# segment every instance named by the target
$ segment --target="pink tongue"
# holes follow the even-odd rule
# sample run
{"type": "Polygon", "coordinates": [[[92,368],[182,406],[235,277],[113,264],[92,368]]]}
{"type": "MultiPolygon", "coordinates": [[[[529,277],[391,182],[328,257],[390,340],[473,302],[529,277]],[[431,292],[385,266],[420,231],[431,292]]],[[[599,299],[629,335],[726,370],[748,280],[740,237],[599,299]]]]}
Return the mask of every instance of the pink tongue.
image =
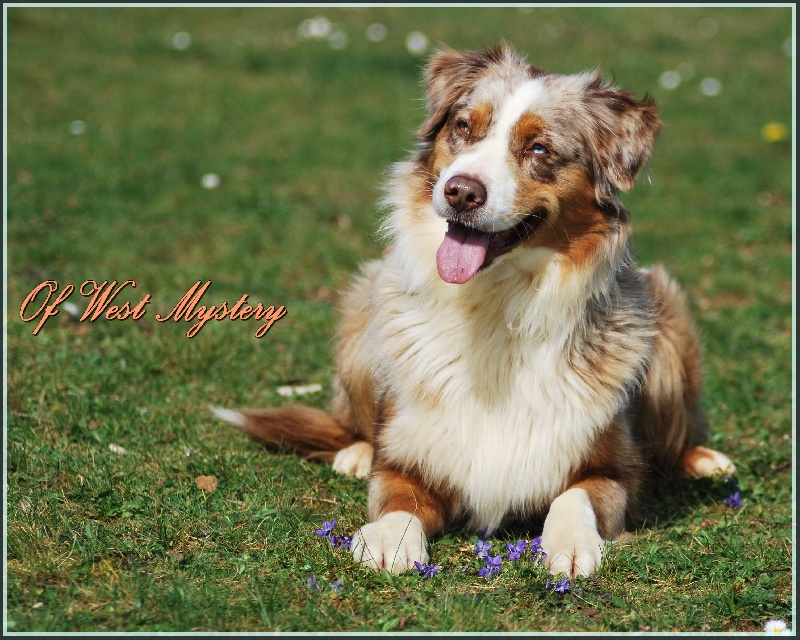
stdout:
{"type": "Polygon", "coordinates": [[[489,242],[490,234],[470,229],[458,223],[451,223],[437,252],[437,268],[440,276],[446,283],[463,284],[472,278],[482,265],[485,259],[489,242]]]}

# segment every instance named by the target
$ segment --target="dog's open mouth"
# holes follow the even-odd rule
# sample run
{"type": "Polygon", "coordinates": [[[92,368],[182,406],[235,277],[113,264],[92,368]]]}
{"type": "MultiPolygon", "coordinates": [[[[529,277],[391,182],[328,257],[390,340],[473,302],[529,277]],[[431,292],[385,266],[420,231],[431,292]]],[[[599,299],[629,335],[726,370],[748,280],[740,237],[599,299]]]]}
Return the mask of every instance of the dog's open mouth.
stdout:
{"type": "Polygon", "coordinates": [[[527,238],[544,219],[544,213],[532,213],[516,225],[502,232],[487,232],[472,228],[456,221],[448,221],[448,229],[438,250],[436,259],[439,276],[446,282],[456,284],[462,284],[470,280],[480,269],[488,267],[495,258],[510,251],[527,238]]]}

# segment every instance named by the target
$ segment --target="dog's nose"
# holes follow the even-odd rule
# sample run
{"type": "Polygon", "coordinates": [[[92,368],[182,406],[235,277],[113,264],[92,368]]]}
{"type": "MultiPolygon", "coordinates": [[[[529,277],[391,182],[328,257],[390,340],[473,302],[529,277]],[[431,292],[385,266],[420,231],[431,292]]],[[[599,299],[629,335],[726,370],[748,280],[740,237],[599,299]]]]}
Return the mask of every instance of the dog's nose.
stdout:
{"type": "Polygon", "coordinates": [[[464,212],[472,210],[480,206],[486,202],[487,196],[487,192],[485,186],[477,180],[463,176],[458,175],[449,179],[445,185],[444,190],[445,197],[452,208],[458,212],[464,212]]]}

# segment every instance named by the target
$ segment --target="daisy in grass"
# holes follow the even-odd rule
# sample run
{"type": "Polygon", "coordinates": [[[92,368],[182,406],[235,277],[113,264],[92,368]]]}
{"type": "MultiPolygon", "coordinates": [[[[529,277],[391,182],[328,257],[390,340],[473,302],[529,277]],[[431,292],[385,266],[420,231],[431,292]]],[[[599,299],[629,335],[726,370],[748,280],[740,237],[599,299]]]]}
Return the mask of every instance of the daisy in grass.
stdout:
{"type": "Polygon", "coordinates": [[[786,633],[787,635],[791,635],[791,631],[787,626],[786,622],[780,619],[772,619],[765,622],[763,627],[764,633],[782,634],[786,633]]]}

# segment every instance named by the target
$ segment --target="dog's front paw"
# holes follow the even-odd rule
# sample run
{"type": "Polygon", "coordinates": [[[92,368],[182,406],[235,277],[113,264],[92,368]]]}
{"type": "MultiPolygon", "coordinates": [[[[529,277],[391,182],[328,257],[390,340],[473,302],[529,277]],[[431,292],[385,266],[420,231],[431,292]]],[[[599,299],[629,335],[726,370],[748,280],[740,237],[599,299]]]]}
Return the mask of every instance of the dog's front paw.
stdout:
{"type": "Polygon", "coordinates": [[[541,546],[546,555],[545,564],[549,573],[554,575],[563,573],[570,577],[579,576],[589,576],[596,572],[601,563],[604,545],[604,541],[595,529],[591,527],[575,527],[567,525],[561,527],[552,528],[543,532],[541,546]]]}
{"type": "Polygon", "coordinates": [[[408,512],[396,511],[384,515],[375,522],[364,525],[354,534],[351,546],[352,555],[356,561],[376,570],[387,570],[394,574],[398,574],[414,567],[415,561],[425,565],[429,558],[426,541],[421,522],[417,517],[408,512]]]}
{"type": "Polygon", "coordinates": [[[598,533],[595,515],[586,492],[581,489],[571,489],[560,496],[553,502],[544,524],[541,546],[546,555],[545,564],[550,574],[565,574],[570,577],[592,575],[600,567],[604,546],[604,540],[598,533]]]}

